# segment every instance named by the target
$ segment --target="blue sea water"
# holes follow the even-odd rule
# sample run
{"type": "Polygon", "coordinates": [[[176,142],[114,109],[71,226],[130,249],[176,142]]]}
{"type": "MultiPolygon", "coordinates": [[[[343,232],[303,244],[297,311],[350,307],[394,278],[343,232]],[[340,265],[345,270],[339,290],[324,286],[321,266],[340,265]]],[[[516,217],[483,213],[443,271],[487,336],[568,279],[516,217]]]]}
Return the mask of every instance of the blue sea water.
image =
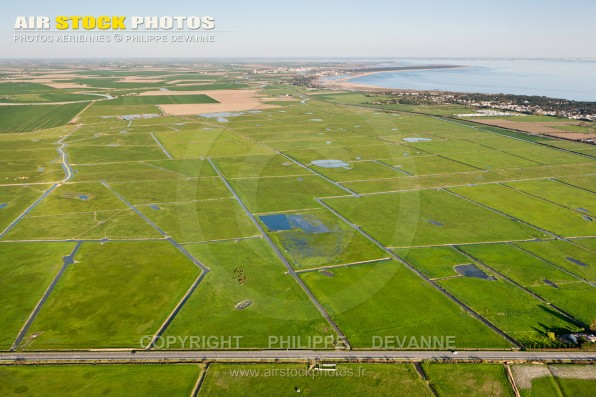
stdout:
{"type": "Polygon", "coordinates": [[[417,59],[416,60],[385,63],[381,66],[404,66],[438,64],[464,66],[457,69],[426,70],[379,73],[350,79],[350,82],[370,85],[379,87],[424,90],[441,90],[458,92],[497,93],[544,96],[582,101],[596,101],[596,60],[522,60],[434,59],[429,60],[417,59]]]}

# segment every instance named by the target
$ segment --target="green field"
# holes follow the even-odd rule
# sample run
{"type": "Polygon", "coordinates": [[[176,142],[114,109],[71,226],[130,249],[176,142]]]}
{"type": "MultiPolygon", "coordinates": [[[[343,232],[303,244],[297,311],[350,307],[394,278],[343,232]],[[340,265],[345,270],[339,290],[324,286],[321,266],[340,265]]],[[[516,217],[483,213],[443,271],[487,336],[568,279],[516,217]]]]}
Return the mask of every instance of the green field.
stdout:
{"type": "Polygon", "coordinates": [[[521,289],[504,280],[491,281],[465,277],[457,277],[438,281],[440,285],[510,336],[514,338],[521,344],[528,347],[536,347],[550,344],[546,338],[546,333],[552,331],[560,333],[577,332],[580,328],[551,309],[537,299],[532,297],[521,289]]]}
{"type": "Polygon", "coordinates": [[[259,232],[250,219],[244,212],[235,199],[229,198],[222,198],[209,201],[185,202],[179,202],[163,204],[159,204],[159,209],[144,206],[138,208],[141,212],[154,222],[169,235],[173,237],[178,241],[186,243],[237,238],[255,236],[259,232]]]}
{"type": "Polygon", "coordinates": [[[511,220],[501,215],[443,191],[421,190],[422,191],[365,196],[357,198],[341,198],[324,200],[333,208],[384,244],[391,247],[400,247],[463,243],[517,239],[528,239],[545,235],[529,227],[511,220]]]}
{"type": "Polygon", "coordinates": [[[10,239],[25,239],[29,238],[48,239],[87,239],[143,237],[147,238],[160,236],[145,221],[131,210],[108,189],[98,182],[86,182],[65,184],[56,189],[42,202],[34,209],[6,236],[10,239]]]}
{"type": "Polygon", "coordinates": [[[231,397],[246,396],[247,389],[255,395],[266,397],[275,397],[301,395],[314,396],[328,396],[333,397],[373,395],[384,396],[394,395],[397,389],[400,396],[433,396],[425,382],[421,380],[411,364],[337,364],[336,374],[327,374],[323,372],[309,371],[306,364],[212,364],[208,368],[206,377],[199,394],[200,397],[220,396],[224,394],[231,397]]]}
{"type": "Polygon", "coordinates": [[[531,224],[561,236],[592,236],[596,230],[596,225],[592,222],[584,219],[583,214],[531,196],[516,190],[497,184],[469,187],[457,187],[449,190],[497,210],[505,213],[531,224]]]}
{"type": "Polygon", "coordinates": [[[422,248],[399,249],[393,250],[396,254],[430,278],[436,278],[449,277],[458,275],[453,266],[471,263],[470,259],[458,251],[451,247],[439,246],[440,247],[422,248]]]}
{"type": "Polygon", "coordinates": [[[0,133],[15,132],[24,132],[50,128],[65,125],[87,106],[87,103],[73,103],[75,104],[53,105],[38,105],[0,106],[0,120],[3,120],[0,124],[0,133]]]}
{"type": "Polygon", "coordinates": [[[75,257],[75,264],[69,266],[37,317],[32,324],[22,344],[29,349],[53,349],[101,347],[141,347],[141,337],[153,335],[200,273],[199,269],[168,242],[129,242],[117,243],[111,242],[106,244],[84,243],[75,257]]]}
{"type": "MultiPolygon", "coordinates": [[[[269,344],[269,337],[301,337],[305,344],[308,337],[334,335],[333,331],[309,300],[307,296],[290,277],[281,261],[277,258],[262,239],[251,239],[240,241],[190,245],[186,248],[207,266],[211,269],[167,331],[164,337],[173,336],[198,335],[231,337],[240,335],[239,348],[267,348],[269,344]],[[251,301],[250,305],[243,309],[237,309],[235,305],[244,301],[251,301]]],[[[179,344],[171,347],[188,349],[191,347],[179,344]]],[[[223,347],[234,348],[235,344],[223,347]]],[[[271,347],[278,348],[276,344],[271,347]]]]}
{"type": "Polygon", "coordinates": [[[142,395],[148,396],[181,397],[190,395],[201,370],[199,365],[186,364],[182,365],[123,365],[79,366],[71,365],[49,366],[0,367],[0,394],[5,397],[26,395],[39,397],[66,396],[96,397],[108,395],[132,397],[142,395]]]}
{"type": "Polygon", "coordinates": [[[486,364],[482,365],[466,364],[423,364],[423,368],[430,380],[431,384],[435,389],[439,396],[476,396],[480,397],[493,396],[514,396],[513,391],[507,379],[505,368],[501,365],[494,365],[486,364]]]}
{"type": "Polygon", "coordinates": [[[0,350],[7,350],[15,340],[20,330],[39,301],[62,265],[62,257],[70,254],[75,245],[66,243],[51,243],[33,244],[22,243],[18,244],[0,244],[0,270],[3,276],[0,280],[0,300],[3,306],[0,316],[0,350]]]}
{"type": "Polygon", "coordinates": [[[587,325],[591,322],[593,314],[592,306],[596,303],[596,296],[594,292],[594,287],[580,279],[571,275],[544,261],[528,254],[511,245],[493,244],[463,247],[463,250],[481,262],[503,275],[569,313],[577,319],[587,325]]]}
{"type": "MultiPolygon", "coordinates": [[[[439,337],[454,336],[457,349],[475,346],[498,348],[505,348],[509,345],[505,340],[474,318],[466,313],[458,306],[402,265],[391,261],[380,262],[382,263],[333,269],[333,278],[315,271],[300,275],[345,333],[352,346],[362,348],[373,346],[376,337],[407,337],[407,345],[412,349],[422,348],[421,337],[435,336],[439,337]],[[421,304],[426,310],[420,310],[421,304]]],[[[443,343],[443,349],[449,348],[443,343]]]]}
{"type": "Polygon", "coordinates": [[[349,194],[347,192],[316,175],[307,175],[296,177],[262,178],[235,179],[229,182],[250,210],[257,213],[268,213],[284,211],[316,208],[321,207],[314,198],[349,194]]]}
{"type": "Polygon", "coordinates": [[[581,248],[581,243],[589,240],[581,239],[576,241],[580,246],[568,242],[557,240],[537,242],[528,242],[516,243],[517,246],[571,273],[593,282],[596,280],[596,261],[594,257],[594,252],[581,248]],[[573,261],[579,261],[579,264],[573,261]]]}
{"type": "Polygon", "coordinates": [[[214,103],[220,103],[207,95],[154,95],[140,96],[134,95],[136,96],[122,96],[116,99],[98,102],[98,106],[122,106],[145,105],[179,104],[191,104],[214,103]]]}

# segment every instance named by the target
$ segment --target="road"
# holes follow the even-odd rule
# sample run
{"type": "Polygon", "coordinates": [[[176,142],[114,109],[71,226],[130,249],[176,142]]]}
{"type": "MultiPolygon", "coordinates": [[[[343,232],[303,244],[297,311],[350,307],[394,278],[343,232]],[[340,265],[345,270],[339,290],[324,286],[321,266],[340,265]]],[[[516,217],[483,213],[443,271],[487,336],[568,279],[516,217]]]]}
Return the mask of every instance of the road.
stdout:
{"type": "Polygon", "coordinates": [[[517,361],[515,360],[548,362],[563,360],[572,360],[588,362],[596,362],[596,352],[563,352],[559,351],[545,352],[517,351],[458,351],[456,355],[448,351],[409,351],[341,350],[316,351],[308,350],[271,350],[237,351],[139,351],[134,354],[129,351],[112,351],[51,352],[0,353],[0,363],[21,360],[38,363],[61,361],[84,363],[98,361],[120,361],[124,362],[135,361],[178,361],[182,360],[195,361],[202,361],[206,360],[216,362],[244,361],[299,360],[311,359],[336,361],[351,360],[367,360],[376,361],[394,360],[417,361],[443,359],[463,361],[472,360],[517,361]]]}

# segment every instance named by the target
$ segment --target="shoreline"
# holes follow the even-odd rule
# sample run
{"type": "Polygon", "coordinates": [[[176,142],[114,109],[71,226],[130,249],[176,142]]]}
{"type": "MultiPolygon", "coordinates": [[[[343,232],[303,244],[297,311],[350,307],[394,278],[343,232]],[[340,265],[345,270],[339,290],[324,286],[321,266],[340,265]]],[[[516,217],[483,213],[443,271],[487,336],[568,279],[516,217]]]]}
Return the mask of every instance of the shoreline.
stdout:
{"type": "MultiPolygon", "coordinates": [[[[399,91],[410,90],[402,88],[391,88],[359,83],[350,82],[350,80],[365,76],[383,73],[398,73],[415,71],[426,70],[437,70],[436,68],[425,66],[421,66],[423,67],[404,70],[384,70],[380,71],[358,72],[350,74],[348,76],[333,80],[324,80],[319,77],[318,82],[326,88],[341,89],[356,90],[361,89],[365,90],[382,91],[392,90],[399,91]]],[[[468,68],[468,66],[455,65],[452,67],[441,69],[459,69],[468,68]]]]}

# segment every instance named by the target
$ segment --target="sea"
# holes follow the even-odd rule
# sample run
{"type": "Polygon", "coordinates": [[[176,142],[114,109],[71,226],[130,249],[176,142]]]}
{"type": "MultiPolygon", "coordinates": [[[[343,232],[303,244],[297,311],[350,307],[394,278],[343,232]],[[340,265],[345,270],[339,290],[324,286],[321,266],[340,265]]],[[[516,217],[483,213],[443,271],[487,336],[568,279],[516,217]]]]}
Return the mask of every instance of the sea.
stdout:
{"type": "Polygon", "coordinates": [[[349,79],[350,82],[385,88],[394,88],[420,90],[437,90],[459,92],[528,95],[533,95],[581,101],[596,102],[596,60],[558,59],[539,59],[533,60],[523,59],[432,59],[402,60],[378,63],[375,67],[429,65],[434,64],[463,66],[456,69],[422,70],[412,71],[385,72],[349,79]]]}

